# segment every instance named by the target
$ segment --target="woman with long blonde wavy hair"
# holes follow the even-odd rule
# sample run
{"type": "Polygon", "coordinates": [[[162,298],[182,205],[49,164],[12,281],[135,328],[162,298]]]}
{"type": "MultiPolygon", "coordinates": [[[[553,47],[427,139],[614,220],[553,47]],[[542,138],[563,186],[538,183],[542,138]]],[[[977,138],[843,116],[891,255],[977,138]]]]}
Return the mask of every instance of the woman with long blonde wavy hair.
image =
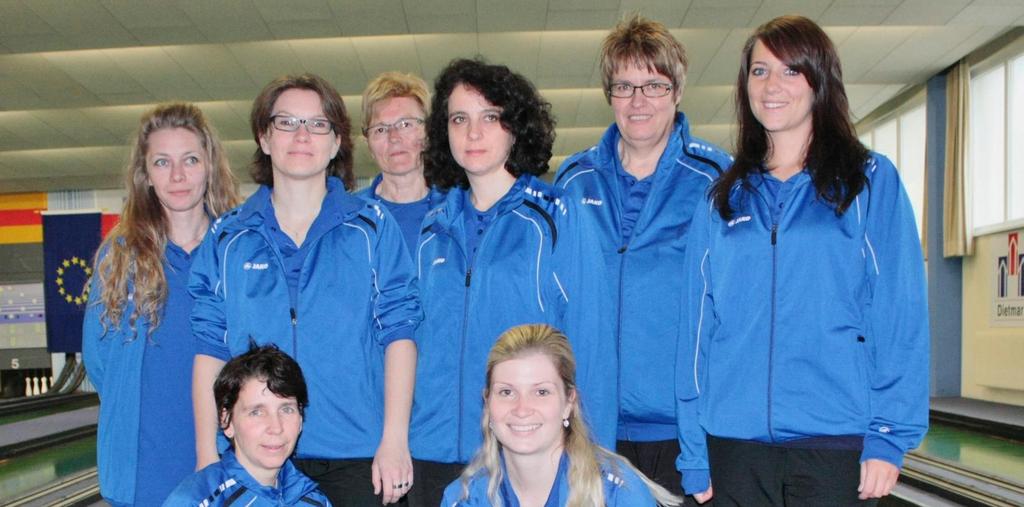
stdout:
{"type": "Polygon", "coordinates": [[[580,411],[580,393],[576,390],[574,357],[568,338],[558,330],[545,324],[529,324],[510,328],[499,337],[488,356],[482,422],[483,444],[460,478],[447,487],[442,503],[444,507],[489,505],[503,507],[552,506],[588,507],[602,505],[610,507],[680,505],[683,501],[647,478],[620,456],[595,444],[580,411]]]}
{"type": "Polygon", "coordinates": [[[125,175],[127,195],[119,224],[110,232],[98,251],[83,333],[83,355],[89,376],[101,399],[97,448],[101,493],[111,505],[159,505],[180,480],[191,472],[195,463],[194,434],[190,396],[190,376],[194,347],[188,320],[193,301],[186,289],[193,250],[199,245],[213,218],[225,212],[238,203],[237,185],[217,136],[198,107],[183,102],[158,105],[144,114],[133,137],[125,175]]]}

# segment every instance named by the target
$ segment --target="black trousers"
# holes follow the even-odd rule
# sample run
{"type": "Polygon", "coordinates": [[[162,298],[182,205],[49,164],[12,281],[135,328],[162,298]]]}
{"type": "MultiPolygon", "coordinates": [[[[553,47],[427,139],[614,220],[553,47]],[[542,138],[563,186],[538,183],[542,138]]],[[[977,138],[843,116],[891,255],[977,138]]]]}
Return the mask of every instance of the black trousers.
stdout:
{"type": "MultiPolygon", "coordinates": [[[[298,469],[315,481],[323,492],[335,507],[370,507],[382,505],[382,496],[373,494],[372,475],[372,459],[330,460],[306,459],[302,460],[296,459],[294,463],[298,469]]],[[[406,505],[404,497],[397,505],[406,505]]]]}
{"type": "Polygon", "coordinates": [[[715,506],[719,507],[728,506],[809,506],[835,507],[842,506],[875,506],[878,500],[858,500],[858,490],[860,469],[860,450],[809,449],[773,446],[756,442],[708,437],[708,450],[715,506]]]}
{"type": "Polygon", "coordinates": [[[407,496],[409,507],[438,507],[441,503],[445,488],[459,477],[466,465],[458,463],[441,463],[413,459],[414,483],[407,496]]]}
{"type": "MultiPolygon", "coordinates": [[[[681,475],[675,466],[675,461],[680,452],[678,441],[674,439],[664,441],[636,442],[619,440],[616,444],[616,452],[624,457],[646,476],[672,493],[680,496],[684,496],[681,484],[681,475]]],[[[692,497],[685,497],[684,506],[689,507],[700,505],[707,507],[713,505],[713,501],[698,505],[692,497]]]]}

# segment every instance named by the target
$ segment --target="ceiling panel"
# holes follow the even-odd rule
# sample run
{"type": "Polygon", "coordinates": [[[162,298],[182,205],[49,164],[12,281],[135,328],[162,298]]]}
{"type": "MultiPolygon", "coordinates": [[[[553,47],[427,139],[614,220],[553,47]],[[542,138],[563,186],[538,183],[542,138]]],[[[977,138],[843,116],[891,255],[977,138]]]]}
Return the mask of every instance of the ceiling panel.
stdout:
{"type": "Polygon", "coordinates": [[[224,45],[205,44],[201,45],[163,47],[163,51],[196,83],[209,92],[216,89],[244,89],[256,86],[255,82],[251,79],[228,46],[224,45]]]}
{"type": "Polygon", "coordinates": [[[29,131],[22,129],[17,119],[24,117],[25,112],[6,112],[0,114],[0,146],[2,146],[0,153],[4,151],[12,151],[22,149],[26,149],[33,141],[28,137],[29,131]]]}
{"type": "Polygon", "coordinates": [[[536,78],[540,52],[542,32],[515,32],[513,33],[481,33],[478,37],[479,52],[487,57],[490,62],[503,64],[518,71],[528,78],[532,79],[536,78]]]}
{"type": "Polygon", "coordinates": [[[612,26],[618,21],[619,13],[618,9],[595,10],[549,10],[547,17],[546,29],[551,30],[585,30],[603,26],[612,26]]]}
{"type": "Polygon", "coordinates": [[[237,43],[228,45],[228,49],[245,71],[251,81],[261,87],[275,78],[284,74],[300,74],[305,71],[300,60],[287,41],[264,41],[237,43]]]}
{"type": "Polygon", "coordinates": [[[5,110],[10,110],[33,109],[42,107],[46,105],[30,87],[19,82],[4,74],[0,74],[0,111],[5,110]]]}
{"type": "Polygon", "coordinates": [[[684,91],[681,103],[681,110],[685,112],[691,124],[712,123],[715,115],[725,102],[732,100],[733,94],[733,86],[699,86],[691,87],[684,91]]]}
{"type": "Polygon", "coordinates": [[[72,52],[46,53],[42,55],[48,62],[82,86],[95,94],[136,94],[145,92],[144,88],[127,73],[117,65],[107,52],[103,50],[85,50],[72,52]]]}
{"type": "Polygon", "coordinates": [[[477,31],[477,21],[476,6],[474,0],[405,0],[403,4],[408,28],[411,33],[446,33],[473,32],[477,31]]]}
{"type": "Polygon", "coordinates": [[[578,11],[601,10],[610,10],[619,8],[620,0],[549,0],[549,11],[578,11]]]}
{"type": "Polygon", "coordinates": [[[544,59],[537,59],[537,77],[563,77],[568,76],[589,78],[596,62],[601,42],[605,34],[597,31],[576,32],[572,31],[561,31],[557,32],[542,32],[540,39],[540,54],[545,55],[544,59]]]}
{"type": "Polygon", "coordinates": [[[105,50],[110,56],[115,65],[156,99],[162,101],[186,99],[196,101],[206,100],[210,98],[185,70],[160,47],[149,47],[145,48],[129,48],[113,50],[105,50]]]}
{"type": "Polygon", "coordinates": [[[248,0],[213,1],[189,1],[180,3],[181,9],[208,41],[213,42],[225,42],[263,40],[272,38],[272,34],[261,16],[248,0]]]}
{"type": "Polygon", "coordinates": [[[0,38],[6,38],[14,36],[56,34],[56,32],[44,19],[22,2],[17,0],[5,0],[0,3],[0,8],[3,15],[3,23],[0,23],[0,38]]]}
{"type": "Polygon", "coordinates": [[[73,2],[62,0],[33,0],[24,4],[42,18],[56,31],[62,34],[70,45],[81,48],[99,48],[117,46],[129,46],[139,43],[102,4],[99,0],[77,0],[73,2]]]}
{"type": "Polygon", "coordinates": [[[416,51],[420,61],[421,75],[428,83],[432,83],[435,78],[448,64],[454,56],[472,57],[480,53],[476,33],[464,33],[462,34],[446,34],[418,35],[414,36],[416,51]]]}
{"type": "MultiPolygon", "coordinates": [[[[71,140],[64,146],[80,146],[113,145],[125,142],[126,138],[119,138],[105,128],[105,124],[94,121],[81,109],[48,109],[31,111],[31,115],[54,131],[71,140]]],[[[13,126],[15,122],[8,123],[8,118],[0,115],[0,124],[9,128],[13,126]]]]}
{"type": "Polygon", "coordinates": [[[669,28],[676,28],[681,26],[688,10],[691,4],[691,0],[622,0],[620,3],[620,17],[632,15],[633,13],[642,12],[644,16],[657,20],[669,28]]]}
{"type": "Polygon", "coordinates": [[[99,2],[109,14],[123,27],[128,30],[137,29],[148,29],[146,31],[160,31],[155,29],[165,29],[170,28],[179,29],[192,27],[192,23],[183,10],[176,3],[163,0],[133,0],[129,2],[113,0],[103,0],[99,2]]]}
{"type": "Polygon", "coordinates": [[[604,128],[611,124],[614,120],[614,116],[610,107],[603,93],[600,89],[587,89],[580,92],[580,103],[577,112],[575,125],[582,126],[591,126],[604,128]]]}
{"type": "Polygon", "coordinates": [[[333,13],[329,4],[323,0],[289,0],[285,2],[277,0],[252,0],[253,5],[265,22],[284,22],[329,20],[333,18],[333,13]]]}
{"type": "Polygon", "coordinates": [[[960,13],[964,8],[970,4],[972,0],[904,0],[884,21],[884,25],[901,25],[905,26],[918,25],[945,25],[960,13]]]}
{"type": "Polygon", "coordinates": [[[778,0],[776,1],[764,1],[751,19],[749,25],[755,27],[779,16],[785,15],[798,14],[817,21],[833,2],[832,0],[778,0]]]}
{"type": "Polygon", "coordinates": [[[1015,20],[1024,14],[1024,1],[1018,0],[974,0],[951,20],[949,24],[988,25],[1003,25],[1010,20],[1015,20]]]}
{"type": "MultiPolygon", "coordinates": [[[[598,56],[603,38],[619,18],[636,11],[665,23],[686,47],[690,58],[689,79],[682,103],[696,134],[723,145],[732,145],[732,89],[741,48],[754,26],[783,13],[800,13],[822,22],[842,57],[852,112],[862,117],[900,91],[952,63],[1024,19],[1024,0],[499,0],[227,0],[212,2],[201,0],[0,0],[0,186],[0,190],[117,185],[126,142],[142,113],[158,101],[180,98],[198,102],[220,133],[236,171],[243,175],[253,148],[247,121],[252,99],[267,82],[283,73],[316,72],[332,82],[344,96],[354,122],[359,122],[360,93],[368,80],[384,70],[412,71],[430,80],[454,57],[482,54],[490,61],[507,65],[531,79],[551,103],[558,123],[555,163],[572,151],[591,146],[614,119],[601,91],[598,56]]],[[[355,138],[357,173],[368,178],[376,172],[362,138],[355,138]]]]}
{"type": "Polygon", "coordinates": [[[551,104],[551,111],[556,120],[559,127],[571,127],[576,125],[575,121],[580,101],[580,89],[549,89],[542,92],[543,98],[551,104]]]}
{"type": "Polygon", "coordinates": [[[714,57],[698,78],[698,85],[731,85],[735,82],[739,59],[744,45],[750,34],[748,29],[732,29],[717,50],[714,57]]]}
{"type": "MultiPolygon", "coordinates": [[[[687,81],[689,85],[703,84],[701,77],[716,54],[730,33],[728,29],[679,29],[670,31],[683,44],[688,57],[687,81]]],[[[735,56],[735,61],[739,60],[739,52],[735,56]]]]}
{"type": "Polygon", "coordinates": [[[877,25],[883,23],[895,10],[902,0],[837,0],[816,20],[822,24],[840,26],[877,25]]]}
{"type": "Polygon", "coordinates": [[[488,32],[503,31],[501,32],[542,30],[546,27],[547,13],[547,0],[520,0],[512,3],[506,0],[478,0],[476,9],[477,21],[477,27],[480,32],[488,32]]]}
{"type": "Polygon", "coordinates": [[[913,34],[884,58],[880,59],[864,77],[867,81],[879,83],[890,82],[906,83],[920,81],[941,70],[945,65],[936,67],[933,63],[938,61],[961,42],[974,34],[976,28],[969,26],[957,26],[948,28],[930,27],[915,28],[913,34]]]}
{"type": "Polygon", "coordinates": [[[408,27],[402,1],[398,0],[327,0],[334,14],[335,21],[342,30],[342,35],[352,36],[403,34],[408,32],[408,27]]]}
{"type": "Polygon", "coordinates": [[[98,97],[90,92],[85,87],[52,63],[41,54],[25,54],[5,56],[0,57],[0,68],[4,68],[4,73],[30,89],[46,104],[54,105],[60,104],[77,107],[101,104],[98,97]]]}
{"type": "Polygon", "coordinates": [[[350,38],[333,38],[331,39],[318,39],[289,41],[293,54],[295,54],[305,71],[315,73],[330,81],[342,94],[353,94],[360,93],[370,77],[364,72],[358,56],[350,38]]]}
{"type": "Polygon", "coordinates": [[[913,33],[913,29],[905,29],[873,26],[871,27],[861,27],[837,48],[841,61],[844,79],[853,82],[857,82],[882,59],[887,56],[904,42],[913,33]]]}
{"type": "Polygon", "coordinates": [[[750,26],[753,16],[760,5],[759,1],[720,2],[706,3],[699,0],[692,3],[687,12],[682,24],[683,27],[700,28],[716,28],[745,27],[750,26]]]}

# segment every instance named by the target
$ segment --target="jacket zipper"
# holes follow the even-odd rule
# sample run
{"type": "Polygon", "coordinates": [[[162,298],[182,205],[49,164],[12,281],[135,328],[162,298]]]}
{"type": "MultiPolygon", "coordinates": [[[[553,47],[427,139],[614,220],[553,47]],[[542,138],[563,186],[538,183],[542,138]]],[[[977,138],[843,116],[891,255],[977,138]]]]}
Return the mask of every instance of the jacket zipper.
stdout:
{"type": "Polygon", "coordinates": [[[456,450],[457,456],[460,462],[464,462],[462,449],[463,443],[463,431],[462,424],[464,416],[464,370],[463,366],[465,361],[466,341],[468,325],[468,319],[470,299],[470,290],[472,274],[472,266],[468,266],[466,271],[465,282],[462,327],[459,361],[458,363],[459,373],[458,400],[459,411],[457,421],[457,446],[456,450]]]}
{"type": "MultiPolygon", "coordinates": [[[[293,307],[289,301],[289,322],[291,323],[293,348],[292,353],[293,358],[298,362],[297,337],[297,304],[293,307]]],[[[248,228],[247,230],[257,232],[264,240],[270,248],[275,258],[282,273],[284,273],[285,269],[284,263],[282,258],[272,239],[263,232],[262,227],[257,228],[248,228]]],[[[296,299],[298,299],[298,292],[296,292],[296,299]]]]}
{"type": "Polygon", "coordinates": [[[768,433],[770,441],[774,443],[774,433],[772,419],[772,395],[773,377],[774,341],[776,328],[775,324],[776,314],[776,302],[777,296],[776,291],[777,269],[777,236],[778,224],[773,221],[771,232],[772,260],[771,297],[771,309],[770,332],[768,366],[768,385],[766,413],[767,417],[768,433]]]}
{"type": "MultiPolygon", "coordinates": [[[[769,442],[775,442],[772,418],[772,399],[774,375],[774,344],[776,327],[775,322],[776,318],[777,280],[777,246],[778,224],[773,217],[770,232],[770,241],[772,252],[772,264],[770,298],[770,319],[768,361],[768,377],[766,399],[766,420],[769,442]]],[[[759,197],[765,206],[768,216],[772,216],[772,207],[762,193],[755,186],[744,183],[744,187],[748,188],[759,197]]]]}
{"type": "Polygon", "coordinates": [[[295,307],[289,307],[290,319],[292,330],[293,351],[294,351],[296,357],[298,356],[297,345],[297,311],[295,307]]]}

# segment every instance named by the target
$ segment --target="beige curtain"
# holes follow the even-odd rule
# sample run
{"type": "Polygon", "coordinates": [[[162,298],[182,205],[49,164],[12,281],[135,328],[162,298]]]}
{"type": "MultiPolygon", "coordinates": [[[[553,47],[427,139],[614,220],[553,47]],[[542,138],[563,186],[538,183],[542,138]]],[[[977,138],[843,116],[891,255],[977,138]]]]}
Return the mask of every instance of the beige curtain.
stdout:
{"type": "Polygon", "coordinates": [[[968,143],[969,117],[970,68],[965,59],[961,60],[947,75],[946,141],[943,204],[943,256],[947,257],[970,256],[973,251],[972,236],[969,230],[967,202],[966,161],[968,143]]]}

